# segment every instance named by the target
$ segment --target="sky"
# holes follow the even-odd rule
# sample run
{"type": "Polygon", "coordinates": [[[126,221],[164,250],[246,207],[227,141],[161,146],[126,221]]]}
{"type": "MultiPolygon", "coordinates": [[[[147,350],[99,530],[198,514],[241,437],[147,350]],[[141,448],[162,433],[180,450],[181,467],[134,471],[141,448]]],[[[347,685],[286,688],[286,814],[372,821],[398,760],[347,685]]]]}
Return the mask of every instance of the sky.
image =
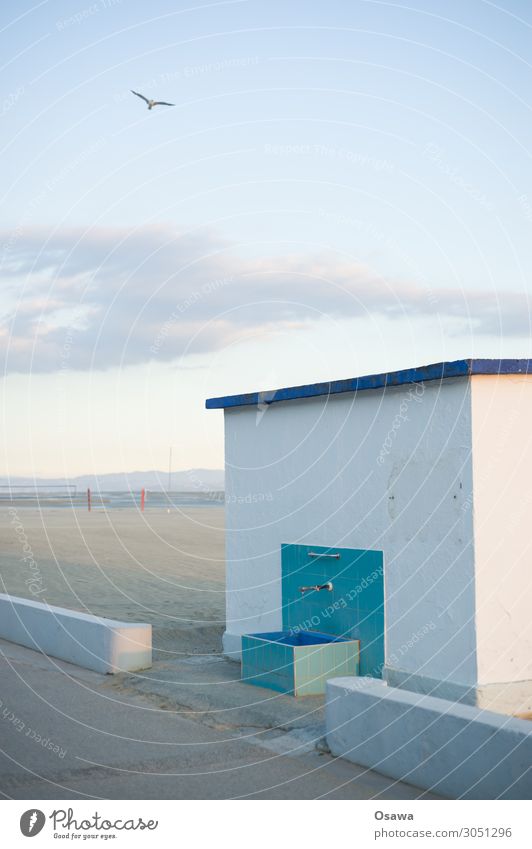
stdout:
{"type": "Polygon", "coordinates": [[[375,0],[231,0],[227,2],[24,0],[0,9],[0,141],[2,168],[0,215],[0,332],[3,448],[0,475],[68,476],[166,467],[171,446],[174,469],[223,467],[223,414],[203,408],[206,397],[361,375],[465,357],[531,357],[530,306],[532,255],[532,57],[532,6],[527,2],[413,0],[409,3],[375,0]],[[176,105],[149,110],[130,90],[176,105]]]}

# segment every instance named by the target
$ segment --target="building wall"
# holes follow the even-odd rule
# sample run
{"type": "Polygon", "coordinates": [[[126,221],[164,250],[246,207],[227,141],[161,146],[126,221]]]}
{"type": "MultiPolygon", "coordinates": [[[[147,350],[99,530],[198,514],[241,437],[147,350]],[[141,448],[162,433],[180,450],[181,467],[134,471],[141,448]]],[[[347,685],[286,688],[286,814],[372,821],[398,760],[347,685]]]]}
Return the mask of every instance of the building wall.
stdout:
{"type": "Polygon", "coordinates": [[[282,627],[280,550],[281,542],[384,550],[386,613],[386,662],[390,671],[407,680],[410,674],[470,686],[476,683],[474,559],[472,545],[472,511],[466,503],[472,491],[470,384],[466,377],[414,386],[362,392],[226,410],[227,584],[227,629],[224,642],[226,652],[239,652],[239,634],[273,630],[282,627]]]}
{"type": "Polygon", "coordinates": [[[478,684],[531,681],[532,677],[532,617],[531,612],[532,576],[531,562],[532,554],[532,494],[530,458],[532,454],[532,375],[509,375],[505,376],[473,376],[472,393],[474,508],[474,527],[476,558],[477,625],[478,645],[478,684]]]}

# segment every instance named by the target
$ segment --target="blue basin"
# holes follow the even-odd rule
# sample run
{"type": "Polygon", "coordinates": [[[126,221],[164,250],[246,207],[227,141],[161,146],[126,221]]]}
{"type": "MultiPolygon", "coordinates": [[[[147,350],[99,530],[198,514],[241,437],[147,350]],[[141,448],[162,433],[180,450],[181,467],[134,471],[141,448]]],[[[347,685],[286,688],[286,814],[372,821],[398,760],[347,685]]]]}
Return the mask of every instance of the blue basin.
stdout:
{"type": "Polygon", "coordinates": [[[316,695],[324,693],[326,680],[335,677],[358,675],[360,645],[359,641],[313,631],[277,631],[242,636],[242,680],[247,683],[298,696],[305,695],[316,695]]]}

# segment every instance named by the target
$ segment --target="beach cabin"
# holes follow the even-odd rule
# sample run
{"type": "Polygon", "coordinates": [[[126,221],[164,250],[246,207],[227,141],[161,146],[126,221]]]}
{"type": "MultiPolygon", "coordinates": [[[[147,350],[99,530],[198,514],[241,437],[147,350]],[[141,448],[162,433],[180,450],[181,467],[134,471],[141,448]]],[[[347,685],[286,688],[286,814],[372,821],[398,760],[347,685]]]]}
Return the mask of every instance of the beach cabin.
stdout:
{"type": "Polygon", "coordinates": [[[253,660],[257,681],[289,693],[298,675],[304,695],[307,681],[342,676],[365,676],[398,689],[510,713],[532,709],[532,636],[531,595],[532,567],[532,361],[467,359],[357,378],[208,399],[207,408],[225,410],[227,622],[223,643],[226,655],[240,659],[243,641],[253,660]],[[313,664],[303,656],[317,634],[336,645],[340,655],[313,664]],[[290,652],[289,680],[274,679],[280,663],[272,645],[290,652]]]}

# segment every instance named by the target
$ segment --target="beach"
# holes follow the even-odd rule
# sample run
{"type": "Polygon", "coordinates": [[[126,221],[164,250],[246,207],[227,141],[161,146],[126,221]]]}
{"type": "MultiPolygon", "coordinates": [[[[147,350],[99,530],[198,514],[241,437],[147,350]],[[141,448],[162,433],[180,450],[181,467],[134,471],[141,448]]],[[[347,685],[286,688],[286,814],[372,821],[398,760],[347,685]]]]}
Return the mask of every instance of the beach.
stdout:
{"type": "Polygon", "coordinates": [[[403,799],[432,798],[429,794],[329,755],[325,739],[323,696],[301,699],[242,683],[240,665],[221,655],[221,639],[224,628],[224,509],[218,506],[173,510],[102,509],[91,512],[69,508],[37,510],[12,503],[0,509],[0,591],[121,620],[152,623],[154,658],[151,669],[105,676],[0,639],[0,795],[9,799],[91,799],[362,798],[403,799]]]}
{"type": "Polygon", "coordinates": [[[218,506],[183,509],[153,509],[142,513],[135,508],[106,510],[41,509],[22,507],[15,502],[3,504],[0,510],[0,592],[120,620],[152,623],[155,658],[182,654],[220,652],[224,624],[224,509],[218,506]]]}

